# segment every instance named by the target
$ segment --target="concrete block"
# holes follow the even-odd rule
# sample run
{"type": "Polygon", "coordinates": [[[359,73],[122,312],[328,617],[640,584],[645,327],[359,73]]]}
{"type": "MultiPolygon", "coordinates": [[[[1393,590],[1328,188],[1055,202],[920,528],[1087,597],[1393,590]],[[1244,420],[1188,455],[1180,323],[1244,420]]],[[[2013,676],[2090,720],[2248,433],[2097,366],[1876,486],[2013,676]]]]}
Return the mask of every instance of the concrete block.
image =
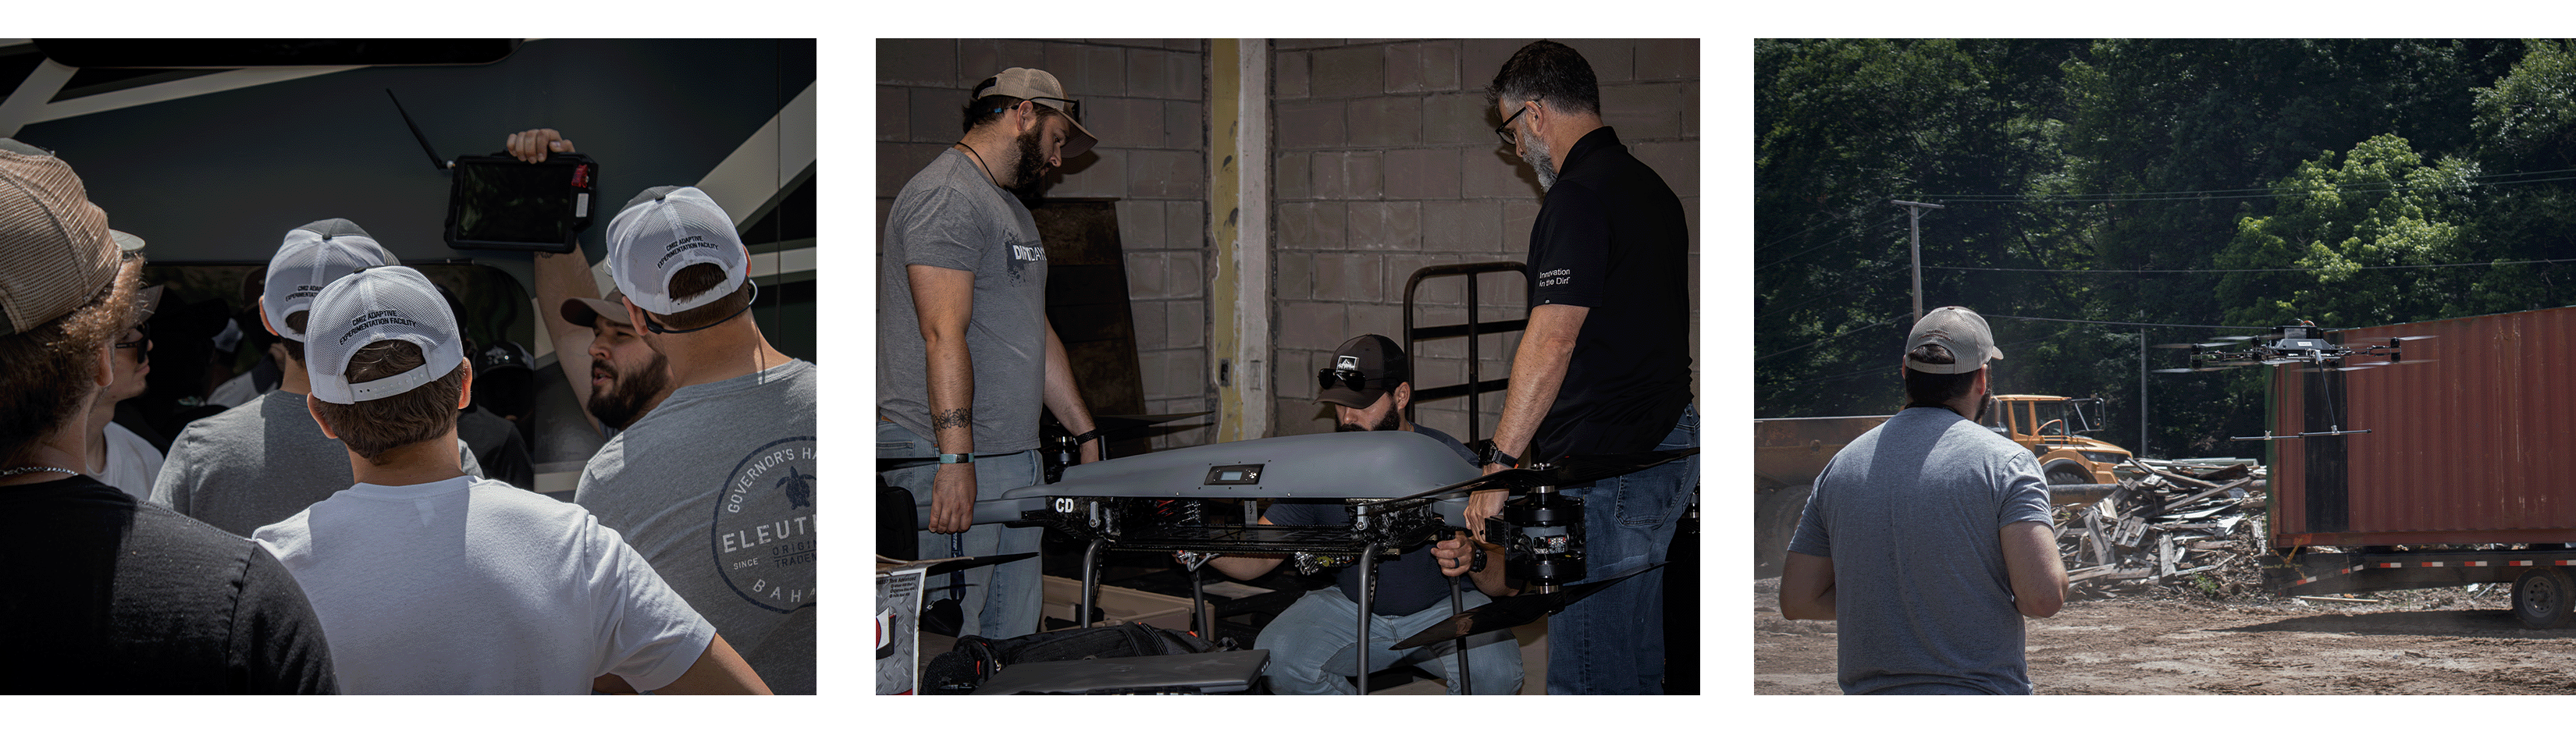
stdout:
{"type": "Polygon", "coordinates": [[[1168,69],[1179,64],[1180,56],[1174,53],[1155,50],[1130,49],[1123,51],[1125,58],[1127,93],[1132,96],[1166,99],[1178,98],[1179,93],[1170,86],[1172,78],[1168,69]]]}
{"type": "Polygon", "coordinates": [[[964,109],[967,103],[965,95],[954,89],[936,88],[913,88],[907,90],[907,128],[909,140],[919,142],[951,143],[962,137],[964,109]]]}
{"type": "Polygon", "coordinates": [[[1283,50],[1306,49],[1343,45],[1346,40],[1335,38],[1337,39],[1279,39],[1273,40],[1274,48],[1283,50]]]}
{"type": "Polygon", "coordinates": [[[1673,39],[1650,39],[1636,41],[1635,74],[1639,80],[1680,79],[1697,80],[1700,76],[1699,41],[1696,37],[1673,39]]]}
{"type": "Polygon", "coordinates": [[[1319,250],[1339,250],[1347,248],[1346,235],[1347,218],[1345,209],[1338,202],[1306,202],[1279,204],[1279,213],[1275,218],[1281,247],[1288,249],[1319,250]]]}
{"type": "Polygon", "coordinates": [[[1310,94],[1315,97],[1356,97],[1382,94],[1385,83],[1384,60],[1376,47],[1349,47],[1318,50],[1312,54],[1310,94]]]}
{"type": "Polygon", "coordinates": [[[1159,148],[1164,146],[1164,119],[1161,100],[1104,97],[1084,100],[1085,125],[1094,135],[1102,138],[1104,145],[1119,148],[1159,148]]]}
{"type": "Polygon", "coordinates": [[[1463,201],[1427,201],[1422,203],[1423,249],[1427,251],[1489,253],[1500,249],[1502,227],[1498,202],[1493,200],[1467,200],[1463,201]]]}
{"type": "Polygon", "coordinates": [[[1112,47],[1082,47],[1079,51],[1082,72],[1079,85],[1059,78],[1068,89],[1068,97],[1079,100],[1092,96],[1113,96],[1127,94],[1132,82],[1127,80],[1124,59],[1128,51],[1112,47]]]}
{"type": "Polygon", "coordinates": [[[1124,197],[1130,195],[1127,183],[1128,163],[1134,155],[1153,152],[1097,148],[1066,165],[1062,171],[1051,171],[1050,175],[1060,175],[1063,181],[1050,189],[1050,195],[1070,197],[1124,197]]]}
{"type": "Polygon", "coordinates": [[[1697,141],[1687,142],[1651,142],[1631,144],[1631,149],[1637,158],[1660,175],[1676,195],[1687,199],[1698,197],[1700,193],[1698,170],[1699,166],[1699,150],[1697,141]]]}
{"type": "Polygon", "coordinates": [[[1165,77],[1164,87],[1177,99],[1194,103],[1202,103],[1207,99],[1208,87],[1207,57],[1201,54],[1172,52],[1163,70],[1165,77]]]}
{"type": "Polygon", "coordinates": [[[1391,199],[1454,199],[1459,197],[1460,151],[1456,149],[1409,149],[1387,151],[1384,156],[1385,197],[1391,199]]]}
{"type": "MultiPolygon", "coordinates": [[[[1443,253],[1403,253],[1386,256],[1386,301],[1401,304],[1404,299],[1406,286],[1415,274],[1432,267],[1456,263],[1459,259],[1458,255],[1443,253]]],[[[1447,305],[1455,305],[1464,284],[1461,277],[1426,277],[1414,290],[1416,307],[1447,305]]]]}
{"type": "Polygon", "coordinates": [[[1340,300],[1354,302],[1379,302],[1385,300],[1383,281],[1384,258],[1381,254],[1354,253],[1318,256],[1318,261],[1315,297],[1321,299],[1340,300]]]}
{"type": "Polygon", "coordinates": [[[1345,114],[1345,103],[1337,100],[1279,102],[1276,108],[1277,145],[1283,149],[1307,149],[1343,147],[1349,142],[1345,114]]]}
{"type": "Polygon", "coordinates": [[[923,86],[951,86],[956,78],[960,44],[954,39],[880,39],[876,48],[878,83],[923,86]]]}
{"type": "Polygon", "coordinates": [[[1208,380],[1207,354],[1202,350],[1183,349],[1168,351],[1159,391],[1165,399],[1195,397],[1204,394],[1208,380]]]}
{"type": "Polygon", "coordinates": [[[1312,157],[1312,188],[1319,198],[1343,200],[1375,199],[1381,196],[1383,175],[1382,154],[1372,151],[1359,152],[1317,152],[1312,157]]]}
{"type": "Polygon", "coordinates": [[[1131,164],[1127,196],[1138,198],[1198,198],[1207,195],[1207,171],[1204,154],[1193,152],[1148,149],[1128,152],[1128,160],[1131,164]]]}
{"type": "Polygon", "coordinates": [[[1167,39],[1161,40],[1162,46],[1168,49],[1189,52],[1198,52],[1204,49],[1203,39],[1167,39]]]}
{"type": "Polygon", "coordinates": [[[1121,245],[1127,249],[1161,249],[1171,247],[1166,240],[1165,203],[1157,201],[1124,200],[1115,204],[1121,237],[1121,245]]]}
{"type": "Polygon", "coordinates": [[[1206,276],[1204,270],[1203,252],[1194,249],[1170,251],[1167,259],[1166,276],[1166,294],[1174,298],[1201,298],[1205,297],[1206,276]]]}
{"type": "Polygon", "coordinates": [[[1158,48],[1162,46],[1162,40],[1158,39],[1101,38],[1084,38],[1085,42],[1102,45],[1137,47],[1153,47],[1158,48]]]}
{"type": "Polygon", "coordinates": [[[1302,99],[1310,96],[1310,77],[1312,53],[1303,51],[1281,51],[1272,56],[1271,86],[1273,100],[1302,99]]]}
{"type": "Polygon", "coordinates": [[[1282,349],[1274,351],[1275,356],[1271,365],[1272,393],[1278,397],[1281,404],[1304,404],[1312,399],[1319,390],[1316,380],[1316,369],[1307,363],[1307,353],[1282,349]]]}
{"type": "MultiPolygon", "coordinates": [[[[1163,329],[1169,346],[1175,348],[1204,348],[1207,341],[1205,335],[1209,325],[1206,316],[1206,304],[1199,300],[1175,300],[1164,305],[1164,322],[1163,329]]],[[[1139,313],[1140,325],[1143,315],[1139,313]]]]}
{"type": "Polygon", "coordinates": [[[959,94],[960,106],[975,84],[1010,67],[1030,67],[1045,68],[1045,44],[1035,40],[969,39],[960,42],[959,62],[954,87],[970,90],[959,94]]]}
{"type": "Polygon", "coordinates": [[[1688,139],[1698,139],[1700,135],[1700,85],[1695,79],[1683,85],[1684,101],[1690,103],[1681,110],[1681,137],[1688,139]]]}
{"type": "Polygon", "coordinates": [[[1500,205],[1502,213],[1501,240],[1501,251],[1494,258],[1505,260],[1525,260],[1529,248],[1531,231],[1542,204],[1536,200],[1506,202],[1500,205]]]}
{"type": "Polygon", "coordinates": [[[1504,115],[1494,115],[1494,108],[1488,106],[1480,89],[1472,88],[1466,92],[1432,93],[1425,98],[1421,143],[1435,145],[1467,145],[1491,151],[1502,146],[1492,129],[1499,126],[1504,115]]]}
{"type": "Polygon", "coordinates": [[[1129,251],[1124,254],[1125,271],[1131,300],[1155,300],[1163,298],[1166,279],[1164,273],[1164,252],[1157,251],[1147,252],[1129,251]]]}
{"type": "Polygon", "coordinates": [[[1131,301],[1130,314],[1134,328],[1136,345],[1140,352],[1175,347],[1171,342],[1173,338],[1168,326],[1169,318],[1166,303],[1158,301],[1131,301]]]}
{"type": "Polygon", "coordinates": [[[1615,128],[1622,141],[1632,144],[1641,141],[1679,138],[1681,130],[1681,113],[1687,109],[1695,109],[1698,102],[1685,96],[1684,85],[1672,82],[1600,87],[1604,123],[1615,128]]]}
{"type": "Polygon", "coordinates": [[[1422,249],[1421,215],[1419,202],[1349,202],[1349,245],[1353,249],[1391,251],[1418,251],[1422,249]]]}
{"type": "Polygon", "coordinates": [[[1457,61],[1459,44],[1453,40],[1389,45],[1382,47],[1387,80],[1385,91],[1389,94],[1455,90],[1458,85],[1457,61]]]}
{"type": "Polygon", "coordinates": [[[1534,170],[1524,162],[1505,151],[1480,152],[1471,148],[1460,157],[1461,196],[1465,198],[1491,198],[1521,200],[1534,200],[1541,195],[1534,170]]]}
{"type": "Polygon", "coordinates": [[[1409,146],[1422,144],[1423,103],[1420,97],[1378,97],[1350,101],[1347,113],[1348,143],[1355,146],[1409,146]]]}
{"type": "Polygon", "coordinates": [[[1628,39],[1564,39],[1559,41],[1581,53],[1593,69],[1598,82],[1603,84],[1627,82],[1635,80],[1635,41],[1628,39]]]}
{"type": "Polygon", "coordinates": [[[1271,168],[1271,180],[1274,194],[1280,201],[1320,198],[1313,188],[1311,163],[1316,152],[1304,151],[1280,151],[1274,153],[1271,168]]]}
{"type": "Polygon", "coordinates": [[[1167,241],[1168,247],[1178,250],[1191,250],[1203,257],[1209,247],[1208,234],[1209,228],[1205,201],[1174,201],[1166,203],[1167,241]]]}
{"type": "Polygon", "coordinates": [[[909,90],[899,86],[876,86],[876,140],[883,142],[901,142],[910,140],[909,106],[909,90]]]}
{"type": "Polygon", "coordinates": [[[1169,148],[1204,151],[1207,143],[1208,122],[1203,101],[1193,100],[1163,102],[1163,144],[1169,148]]]}
{"type": "Polygon", "coordinates": [[[1315,272],[1315,253],[1289,251],[1276,254],[1276,266],[1273,271],[1272,298],[1280,300],[1313,299],[1315,272]]]}
{"type": "Polygon", "coordinates": [[[1182,351],[1142,350],[1141,340],[1138,355],[1141,387],[1144,398],[1150,400],[1170,397],[1165,391],[1167,380],[1167,366],[1172,354],[1182,351]]]}
{"type": "Polygon", "coordinates": [[[1526,38],[1511,39],[1465,39],[1460,58],[1460,74],[1463,87],[1481,94],[1483,88],[1489,85],[1512,54],[1533,40],[1526,38]]]}
{"type": "Polygon", "coordinates": [[[1355,304],[1350,307],[1350,336],[1368,333],[1380,334],[1395,340],[1400,344],[1403,340],[1401,307],[1397,305],[1379,304],[1355,304]]]}
{"type": "Polygon", "coordinates": [[[1278,345],[1282,347],[1322,351],[1330,351],[1347,338],[1348,326],[1346,306],[1340,303],[1320,302],[1282,302],[1279,308],[1280,317],[1276,324],[1280,337],[1278,345]]]}
{"type": "Polygon", "coordinates": [[[1347,288],[1347,268],[1342,261],[1349,254],[1330,253],[1314,255],[1313,260],[1313,284],[1311,298],[1319,300],[1342,301],[1350,300],[1344,293],[1347,288]]]}

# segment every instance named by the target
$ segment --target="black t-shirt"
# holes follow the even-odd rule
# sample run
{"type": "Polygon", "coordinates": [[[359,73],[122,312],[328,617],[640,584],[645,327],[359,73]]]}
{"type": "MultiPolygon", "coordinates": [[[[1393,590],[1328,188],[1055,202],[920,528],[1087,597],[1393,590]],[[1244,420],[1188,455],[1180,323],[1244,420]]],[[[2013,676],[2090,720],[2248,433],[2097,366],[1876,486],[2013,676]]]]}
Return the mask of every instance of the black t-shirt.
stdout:
{"type": "MultiPolygon", "coordinates": [[[[1371,613],[1388,616],[1409,615],[1445,602],[1449,592],[1448,579],[1440,574],[1437,559],[1430,554],[1427,544],[1404,551],[1395,557],[1381,556],[1376,578],[1378,589],[1370,607],[1371,613]]],[[[1348,523],[1348,511],[1339,503],[1273,503],[1262,513],[1272,524],[1339,526],[1348,523]]],[[[1415,424],[1412,430],[1441,441],[1459,454],[1463,462],[1473,465],[1473,454],[1459,441],[1444,432],[1415,424]]],[[[1359,567],[1339,567],[1334,579],[1344,595],[1357,603],[1359,591],[1359,567]]],[[[1499,561],[1487,566],[1499,566],[1499,561]]]]}
{"type": "Polygon", "coordinates": [[[1528,265],[1531,278],[1529,305],[1560,304],[1588,307],[1562,387],[1523,457],[1527,461],[1566,456],[1649,451],[1669,432],[1692,399],[1689,352],[1688,229],[1681,201],[1652,169],[1637,160],[1606,126],[1590,132],[1568,149],[1533,227],[1528,265]]]}
{"type": "Polygon", "coordinates": [[[262,546],[169,510],[144,503],[86,476],[59,481],[0,488],[0,529],[16,533],[8,547],[0,547],[0,571],[12,573],[11,584],[0,592],[0,641],[20,649],[0,683],[0,692],[161,694],[242,693],[337,693],[336,682],[319,622],[292,576],[262,546]]]}

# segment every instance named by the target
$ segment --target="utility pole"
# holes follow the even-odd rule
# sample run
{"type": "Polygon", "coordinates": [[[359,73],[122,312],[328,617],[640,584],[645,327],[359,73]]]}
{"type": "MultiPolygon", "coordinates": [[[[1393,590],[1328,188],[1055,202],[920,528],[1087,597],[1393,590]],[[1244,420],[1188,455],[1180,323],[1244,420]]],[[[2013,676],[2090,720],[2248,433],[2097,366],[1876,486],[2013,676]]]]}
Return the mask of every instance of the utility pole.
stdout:
{"type": "Polygon", "coordinates": [[[1897,200],[1891,200],[1892,204],[1906,207],[1909,212],[1909,221],[1911,230],[1913,274],[1912,287],[1914,320],[1919,321],[1923,315],[1923,307],[1921,277],[1919,220],[1921,212],[1925,209],[1945,209],[1943,205],[1897,200]]]}

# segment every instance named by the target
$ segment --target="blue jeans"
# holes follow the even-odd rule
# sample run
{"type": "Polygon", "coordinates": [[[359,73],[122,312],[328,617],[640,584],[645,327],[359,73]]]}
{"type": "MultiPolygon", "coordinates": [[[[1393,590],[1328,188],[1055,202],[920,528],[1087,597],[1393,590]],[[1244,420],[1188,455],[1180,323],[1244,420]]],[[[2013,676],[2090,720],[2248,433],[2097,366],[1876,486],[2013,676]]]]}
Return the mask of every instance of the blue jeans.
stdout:
{"type": "MultiPolygon", "coordinates": [[[[1264,627],[1254,646],[1272,652],[1263,672],[1274,693],[1284,695],[1355,694],[1357,605],[1334,586],[1309,592],[1264,627]]],[[[1444,602],[1406,616],[1371,616],[1369,659],[1372,673],[1403,664],[1421,663],[1435,675],[1449,680],[1449,694],[1459,695],[1455,641],[1446,641],[1401,652],[1390,649],[1394,644],[1451,617],[1450,605],[1444,602]]],[[[1476,695],[1510,695],[1519,692],[1523,674],[1519,647],[1507,629],[1468,637],[1469,668],[1476,695]]],[[[1471,588],[1465,592],[1463,603],[1470,610],[1491,600],[1471,588]]]]}
{"type": "MultiPolygon", "coordinates": [[[[1630,578],[1579,601],[1549,619],[1548,693],[1553,694],[1621,694],[1660,695],[1663,676],[1663,572],[1659,570],[1630,578]]],[[[1698,454],[1635,473],[1560,492],[1583,501],[1587,582],[1615,576],[1639,567],[1664,562],[1680,515],[1693,497],[1698,478],[1698,454]]],[[[1685,411],[1656,451],[1699,446],[1695,404],[1685,411]]]]}
{"type": "MultiPolygon", "coordinates": [[[[1043,585],[1039,557],[962,571],[963,593],[950,587],[950,575],[935,575],[924,584],[924,603],[944,598],[958,598],[962,615],[961,633],[1001,640],[1038,631],[1043,605],[1043,585]]],[[[1042,471],[1037,450],[1009,455],[974,459],[978,498],[993,498],[1006,491],[1037,483],[1042,471]]],[[[973,525],[957,538],[964,557],[1039,551],[1043,533],[1038,527],[1009,528],[999,523],[973,525]]],[[[926,457],[938,454],[933,443],[891,421],[878,420],[878,457],[926,457]]],[[[918,500],[929,500],[936,469],[935,464],[883,473],[889,484],[908,490],[918,500]]],[[[918,533],[919,555],[926,560],[952,556],[952,535],[922,531],[918,533]]]]}

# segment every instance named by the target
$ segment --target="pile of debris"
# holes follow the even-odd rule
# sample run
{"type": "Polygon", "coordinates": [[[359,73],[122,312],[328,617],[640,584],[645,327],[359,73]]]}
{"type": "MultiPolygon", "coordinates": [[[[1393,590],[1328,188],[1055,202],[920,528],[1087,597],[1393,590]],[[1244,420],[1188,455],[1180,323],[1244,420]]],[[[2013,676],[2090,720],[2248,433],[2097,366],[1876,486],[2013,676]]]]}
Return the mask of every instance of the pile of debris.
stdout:
{"type": "Polygon", "coordinates": [[[2154,587],[2198,582],[2206,590],[2219,590],[2215,571],[2253,570],[2263,504],[2264,468],[2249,463],[2201,461],[2132,461],[2129,468],[2135,471],[2105,498],[2059,510],[2059,546],[2071,585],[2078,594],[2104,595],[2143,592],[2154,587]]]}

